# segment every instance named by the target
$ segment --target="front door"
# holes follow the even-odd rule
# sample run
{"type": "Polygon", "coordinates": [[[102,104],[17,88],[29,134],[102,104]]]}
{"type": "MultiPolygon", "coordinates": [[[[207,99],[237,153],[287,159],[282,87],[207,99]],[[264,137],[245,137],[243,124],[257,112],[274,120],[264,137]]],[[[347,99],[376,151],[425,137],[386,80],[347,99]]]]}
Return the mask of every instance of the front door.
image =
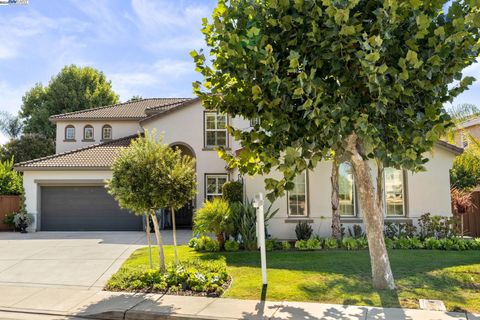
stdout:
{"type": "MultiPolygon", "coordinates": [[[[193,224],[193,204],[190,202],[175,212],[176,226],[179,229],[188,229],[192,228],[193,224]]],[[[171,209],[163,210],[162,217],[162,223],[163,229],[172,229],[171,209]]]]}

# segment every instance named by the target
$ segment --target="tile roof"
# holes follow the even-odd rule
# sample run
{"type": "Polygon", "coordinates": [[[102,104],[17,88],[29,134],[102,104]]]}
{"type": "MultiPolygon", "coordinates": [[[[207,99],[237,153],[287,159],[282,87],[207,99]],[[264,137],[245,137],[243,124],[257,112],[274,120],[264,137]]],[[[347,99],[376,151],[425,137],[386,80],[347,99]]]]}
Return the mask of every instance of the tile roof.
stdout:
{"type": "Polygon", "coordinates": [[[170,106],[175,106],[191,99],[192,98],[151,98],[135,101],[122,103],[94,108],[56,115],[51,116],[50,120],[54,122],[60,120],[97,120],[95,119],[104,120],[108,119],[129,120],[139,120],[147,117],[146,111],[149,110],[153,113],[160,111],[168,110],[170,106]]]}
{"type": "Polygon", "coordinates": [[[127,137],[85,147],[66,152],[15,164],[14,168],[19,171],[39,169],[54,169],[58,170],[63,169],[67,170],[74,169],[110,169],[119,151],[123,147],[128,147],[133,139],[139,136],[137,135],[132,135],[127,137]]]}
{"type": "Polygon", "coordinates": [[[140,120],[140,124],[142,124],[166,115],[177,110],[182,107],[185,107],[194,103],[201,100],[198,98],[192,98],[187,100],[166,105],[163,106],[150,108],[146,110],[146,112],[148,116],[145,118],[140,120]]]}

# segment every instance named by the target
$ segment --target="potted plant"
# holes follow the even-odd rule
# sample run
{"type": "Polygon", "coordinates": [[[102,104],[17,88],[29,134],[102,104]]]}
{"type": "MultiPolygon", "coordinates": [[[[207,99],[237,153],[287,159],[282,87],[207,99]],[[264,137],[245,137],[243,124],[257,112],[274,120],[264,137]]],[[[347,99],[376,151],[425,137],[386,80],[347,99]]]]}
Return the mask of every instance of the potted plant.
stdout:
{"type": "Polygon", "coordinates": [[[31,225],[33,221],[33,217],[32,215],[25,212],[19,212],[14,214],[13,223],[14,221],[15,227],[16,229],[20,231],[20,233],[28,233],[27,228],[31,225]]]}

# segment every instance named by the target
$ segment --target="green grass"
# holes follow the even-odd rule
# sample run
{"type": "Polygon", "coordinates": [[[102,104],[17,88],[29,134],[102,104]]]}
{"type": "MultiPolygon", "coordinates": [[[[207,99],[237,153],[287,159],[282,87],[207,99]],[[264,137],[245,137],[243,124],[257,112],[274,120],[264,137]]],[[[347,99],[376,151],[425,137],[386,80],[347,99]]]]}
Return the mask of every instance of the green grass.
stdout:
{"type": "MultiPolygon", "coordinates": [[[[309,252],[289,251],[267,252],[268,279],[269,283],[266,295],[266,300],[281,300],[392,307],[418,308],[418,299],[423,298],[443,300],[450,311],[461,311],[480,312],[480,251],[398,250],[393,250],[389,252],[397,287],[395,291],[374,290],[371,285],[370,276],[370,268],[368,251],[351,251],[334,250],[309,252]]],[[[230,289],[225,292],[224,297],[247,299],[259,299],[261,295],[260,257],[259,252],[199,253],[185,246],[179,246],[179,255],[181,260],[196,257],[202,259],[226,259],[229,274],[234,278],[230,289]]],[[[147,247],[136,251],[124,264],[122,268],[148,266],[148,254],[147,247]]],[[[167,261],[173,261],[173,247],[165,246],[167,261]]],[[[153,260],[158,264],[158,259],[153,260]]]]}

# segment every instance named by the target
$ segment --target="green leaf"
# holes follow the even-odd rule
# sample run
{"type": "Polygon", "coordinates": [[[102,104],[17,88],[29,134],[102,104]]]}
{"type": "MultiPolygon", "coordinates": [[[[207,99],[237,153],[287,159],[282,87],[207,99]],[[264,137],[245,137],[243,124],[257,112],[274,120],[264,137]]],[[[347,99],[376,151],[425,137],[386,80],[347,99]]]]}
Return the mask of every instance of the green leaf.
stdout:
{"type": "Polygon", "coordinates": [[[347,25],[343,25],[339,34],[342,35],[348,36],[349,35],[354,35],[356,32],[356,30],[354,26],[347,25]]]}
{"type": "Polygon", "coordinates": [[[380,53],[377,51],[370,53],[365,56],[365,60],[375,63],[376,62],[380,59],[380,53]]]}

